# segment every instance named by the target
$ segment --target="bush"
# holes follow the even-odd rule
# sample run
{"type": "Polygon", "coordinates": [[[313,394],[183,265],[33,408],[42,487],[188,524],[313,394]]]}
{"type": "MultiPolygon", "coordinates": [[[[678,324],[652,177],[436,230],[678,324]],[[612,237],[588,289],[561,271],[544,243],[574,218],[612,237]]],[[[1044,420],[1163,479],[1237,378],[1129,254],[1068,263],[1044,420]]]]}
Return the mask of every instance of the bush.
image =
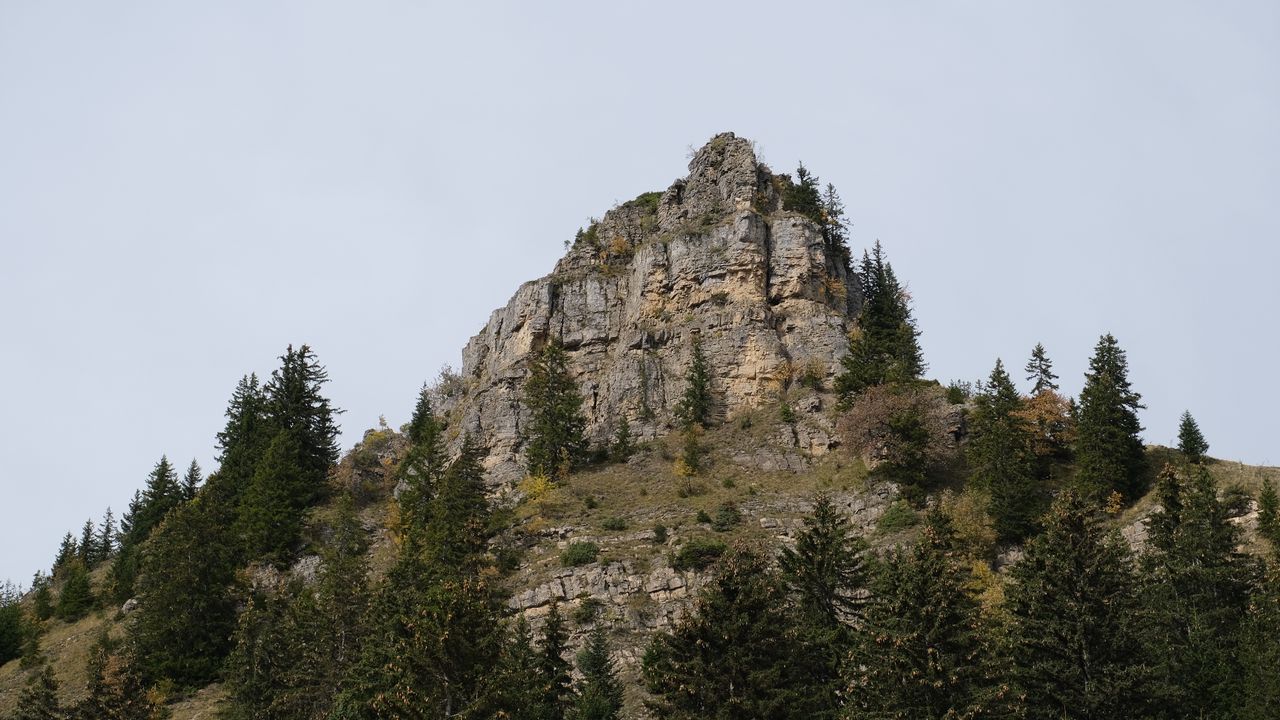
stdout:
{"type": "Polygon", "coordinates": [[[1240,517],[1250,512],[1253,504],[1252,494],[1244,486],[1237,484],[1233,484],[1226,487],[1223,491],[1221,502],[1229,517],[1235,518],[1240,517]]]}
{"type": "Polygon", "coordinates": [[[710,524],[712,521],[712,519],[708,513],[704,510],[699,510],[695,517],[696,522],[710,524]]]}
{"type": "Polygon", "coordinates": [[[585,625],[594,621],[603,607],[603,603],[599,599],[592,597],[586,597],[581,600],[579,605],[572,611],[572,618],[575,623],[579,625],[585,625]]]}
{"type": "Polygon", "coordinates": [[[960,381],[956,380],[949,383],[946,389],[945,397],[948,403],[953,404],[965,404],[973,395],[973,383],[968,381],[960,381]]]}
{"type": "Polygon", "coordinates": [[[560,555],[561,564],[566,567],[575,567],[595,562],[599,554],[599,548],[595,543],[587,541],[576,541],[567,546],[560,555]]]}
{"type": "Polygon", "coordinates": [[[742,518],[741,514],[733,503],[726,502],[720,506],[711,522],[712,529],[717,532],[727,532],[742,522],[742,518]]]}
{"type": "Polygon", "coordinates": [[[678,571],[695,570],[702,570],[708,567],[727,551],[727,545],[723,542],[709,538],[695,538],[690,540],[671,556],[670,563],[672,568],[678,571]]]}
{"type": "Polygon", "coordinates": [[[628,525],[624,519],[616,516],[612,516],[605,519],[602,523],[602,529],[609,531],[622,531],[626,529],[628,525]]]}
{"type": "Polygon", "coordinates": [[[918,516],[906,500],[897,500],[886,509],[877,522],[877,529],[883,533],[893,533],[914,526],[918,521],[918,516]]]}
{"type": "Polygon", "coordinates": [[[663,544],[667,542],[668,536],[668,530],[665,525],[657,524],[653,528],[653,544],[663,544]]]}

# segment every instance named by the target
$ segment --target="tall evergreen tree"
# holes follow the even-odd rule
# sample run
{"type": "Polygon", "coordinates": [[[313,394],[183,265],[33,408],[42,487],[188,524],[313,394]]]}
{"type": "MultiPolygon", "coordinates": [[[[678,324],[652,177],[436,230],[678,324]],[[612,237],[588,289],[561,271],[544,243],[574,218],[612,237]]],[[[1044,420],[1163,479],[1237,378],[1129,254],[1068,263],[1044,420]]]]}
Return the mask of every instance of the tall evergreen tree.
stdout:
{"type": "Polygon", "coordinates": [[[121,720],[163,720],[171,715],[163,704],[153,701],[146,684],[128,649],[119,647],[118,643],[112,640],[104,629],[89,652],[87,694],[76,704],[72,716],[78,720],[98,719],[121,720]]]}
{"type": "Polygon", "coordinates": [[[828,704],[827,698],[818,697],[819,686],[809,669],[810,653],[802,641],[798,625],[786,602],[784,586],[763,555],[740,547],[721,560],[715,577],[704,589],[693,609],[677,624],[673,632],[656,635],[643,657],[642,671],[648,689],[655,695],[655,709],[661,717],[677,720],[741,720],[754,718],[780,720],[807,718],[828,704]]]}
{"type": "Polygon", "coordinates": [[[848,518],[836,506],[828,494],[819,494],[815,499],[813,511],[803,519],[804,528],[797,537],[794,547],[783,547],[779,558],[783,578],[805,616],[813,619],[816,624],[834,630],[859,617],[864,600],[861,593],[868,581],[868,571],[862,554],[867,550],[866,542],[855,533],[848,518]]]}
{"type": "Polygon", "coordinates": [[[1268,477],[1264,477],[1258,501],[1259,512],[1258,519],[1258,532],[1270,545],[1273,552],[1280,555],[1280,498],[1274,485],[1268,477]]]}
{"type": "Polygon", "coordinates": [[[281,364],[265,385],[267,419],[273,438],[285,433],[290,434],[298,446],[298,468],[306,481],[305,492],[300,499],[303,505],[309,504],[319,496],[329,469],[338,460],[339,450],[337,439],[339,431],[334,417],[343,411],[334,408],[322,392],[324,384],[328,382],[328,375],[310,347],[304,344],[295,351],[291,344],[281,358],[281,364]]]}
{"type": "Polygon", "coordinates": [[[234,390],[225,413],[227,420],[224,429],[217,434],[218,459],[219,467],[207,483],[217,500],[233,508],[237,507],[271,441],[272,433],[268,425],[266,395],[255,374],[250,374],[241,378],[234,390]]]}
{"type": "Polygon", "coordinates": [[[1162,507],[1149,520],[1149,551],[1142,557],[1144,610],[1150,620],[1149,653],[1157,668],[1158,687],[1164,694],[1168,717],[1229,717],[1238,697],[1234,684],[1244,671],[1237,663],[1237,634],[1258,570],[1255,562],[1237,552],[1238,533],[1216,495],[1215,484],[1205,468],[1196,465],[1185,478],[1169,466],[1160,474],[1157,492],[1162,507]]]}
{"type": "Polygon", "coordinates": [[[152,682],[167,678],[180,687],[201,687],[216,677],[230,648],[229,640],[235,621],[234,585],[236,565],[234,549],[220,539],[230,520],[229,509],[210,498],[198,496],[171,513],[144,547],[137,587],[141,599],[132,631],[140,671],[152,682]]]}
{"type": "Polygon", "coordinates": [[[1033,720],[1150,717],[1150,669],[1142,647],[1135,577],[1127,547],[1116,533],[1104,530],[1095,506],[1078,494],[1067,490],[1055,502],[1045,518],[1045,529],[1027,543],[1024,559],[1012,567],[1006,606],[1011,616],[1011,678],[1019,694],[1024,716],[1033,720]]]}
{"type": "Polygon", "coordinates": [[[846,404],[869,387],[879,384],[909,382],[918,379],[925,369],[918,340],[919,332],[912,317],[907,294],[900,284],[878,241],[870,254],[864,254],[858,274],[864,297],[863,308],[850,344],[849,351],[841,361],[842,370],[835,383],[837,393],[846,404]]]}
{"type": "Polygon", "coordinates": [[[996,697],[978,622],[978,607],[965,591],[965,576],[955,556],[953,533],[944,515],[936,510],[930,513],[922,538],[909,550],[894,549],[883,559],[874,581],[857,652],[852,668],[849,692],[851,718],[897,718],[917,720],[984,716],[996,697]]]}
{"type": "Polygon", "coordinates": [[[78,546],[78,556],[87,569],[93,569],[97,564],[99,557],[96,529],[92,519],[87,519],[82,527],[80,539],[78,546]]]}
{"type": "Polygon", "coordinates": [[[824,238],[828,245],[836,249],[842,267],[847,271],[851,270],[851,255],[848,245],[848,225],[845,215],[845,207],[834,185],[828,182],[823,194],[822,202],[824,238]]]}
{"type": "Polygon", "coordinates": [[[68,622],[73,622],[83,617],[92,609],[94,601],[87,569],[82,560],[77,557],[68,563],[65,572],[65,576],[54,613],[58,618],[68,622]]]}
{"type": "Polygon", "coordinates": [[[562,720],[571,694],[571,667],[565,656],[567,650],[568,634],[557,604],[553,603],[543,628],[541,640],[537,648],[537,671],[542,681],[543,692],[542,701],[544,720],[562,720]]]}
{"type": "Polygon", "coordinates": [[[510,636],[503,645],[493,673],[488,696],[490,715],[503,720],[541,720],[545,714],[543,705],[544,691],[541,674],[535,671],[539,661],[530,626],[524,616],[520,614],[513,624],[510,636]]]}
{"type": "Polygon", "coordinates": [[[586,421],[581,411],[582,399],[577,387],[569,374],[565,351],[559,343],[552,341],[531,357],[528,377],[524,386],[524,401],[532,416],[527,436],[526,459],[530,474],[561,480],[584,459],[587,445],[584,435],[586,421]]]}
{"type": "Polygon", "coordinates": [[[1180,419],[1178,449],[1190,463],[1202,463],[1208,450],[1209,446],[1195,420],[1189,411],[1184,411],[1180,419]]]}
{"type": "Polygon", "coordinates": [[[686,372],[686,387],[676,409],[676,416],[685,425],[686,429],[696,426],[704,428],[709,426],[712,416],[712,401],[710,383],[710,371],[699,334],[693,334],[691,342],[691,360],[686,372]]]}
{"type": "Polygon", "coordinates": [[[783,209],[799,213],[819,223],[824,223],[823,204],[819,180],[800,162],[795,174],[795,181],[788,185],[783,194],[783,209]]]}
{"type": "Polygon", "coordinates": [[[431,519],[432,503],[445,468],[443,440],[444,423],[434,413],[428,389],[425,384],[421,391],[408,428],[410,448],[404,460],[397,469],[397,475],[404,487],[397,498],[400,522],[403,528],[402,538],[411,542],[422,539],[431,519]]]}
{"type": "Polygon", "coordinates": [[[160,523],[168,513],[183,501],[183,493],[176,473],[166,456],[162,456],[148,477],[141,498],[139,506],[135,509],[131,507],[129,533],[125,540],[127,544],[140,545],[160,523]]]}
{"type": "Polygon", "coordinates": [[[623,688],[617,676],[616,668],[610,655],[610,648],[603,624],[597,624],[588,635],[582,650],[577,655],[577,670],[582,675],[575,688],[573,705],[569,713],[570,720],[617,720],[621,711],[623,698],[623,688]]]}
{"type": "Polygon", "coordinates": [[[104,561],[114,557],[117,546],[118,531],[112,510],[108,507],[97,530],[96,542],[99,561],[104,561]]]}
{"type": "Polygon", "coordinates": [[[26,632],[24,625],[24,615],[21,603],[22,596],[18,589],[9,583],[0,583],[0,666],[21,655],[26,632]]]}
{"type": "Polygon", "coordinates": [[[197,461],[193,458],[183,478],[181,488],[183,501],[188,501],[194,498],[203,481],[201,469],[197,461]]]}
{"type": "Polygon", "coordinates": [[[1280,574],[1273,568],[1268,577],[1251,598],[1243,623],[1240,638],[1239,664],[1243,672],[1236,699],[1238,707],[1234,716],[1240,720],[1272,720],[1280,715],[1280,684],[1275,681],[1280,675],[1280,643],[1276,643],[1276,629],[1280,627],[1280,574]]]}
{"type": "Polygon", "coordinates": [[[41,571],[37,571],[32,581],[33,613],[37,621],[45,621],[54,615],[54,609],[50,575],[45,574],[41,571]]]}
{"type": "Polygon", "coordinates": [[[1032,396],[1038,395],[1047,390],[1056,391],[1060,388],[1056,381],[1059,377],[1053,373],[1051,361],[1048,357],[1045,349],[1041,343],[1037,343],[1025,368],[1027,375],[1026,380],[1033,381],[1032,396]]]}
{"type": "Polygon", "coordinates": [[[61,707],[58,700],[58,684],[51,667],[46,663],[40,670],[29,677],[18,699],[15,711],[10,717],[14,720],[69,720],[67,713],[61,707]]]}
{"type": "Polygon", "coordinates": [[[273,438],[243,495],[237,520],[237,529],[241,544],[250,557],[264,557],[275,560],[284,558],[299,536],[306,510],[317,491],[315,476],[306,472],[306,452],[299,432],[286,430],[279,433],[273,438]]]}
{"type": "Polygon", "coordinates": [[[1077,450],[1077,479],[1087,491],[1103,496],[1114,490],[1131,501],[1142,493],[1146,463],[1143,444],[1139,434],[1142,428],[1137,417],[1141,396],[1132,390],[1128,378],[1127,359],[1114,337],[1108,333],[1101,338],[1095,350],[1080,398],[1077,450]]]}
{"type": "Polygon", "coordinates": [[[79,557],[79,549],[76,541],[71,532],[67,532],[64,536],[61,542],[54,561],[52,569],[55,577],[60,577],[71,563],[79,557]]]}
{"type": "Polygon", "coordinates": [[[999,358],[987,383],[975,399],[975,407],[969,424],[971,435],[966,454],[972,471],[972,481],[978,487],[988,492],[990,497],[989,511],[1001,540],[1017,541],[1034,530],[1036,520],[1043,511],[1045,503],[1035,475],[1035,458],[1031,450],[1032,437],[1020,414],[1023,402],[999,358]]]}

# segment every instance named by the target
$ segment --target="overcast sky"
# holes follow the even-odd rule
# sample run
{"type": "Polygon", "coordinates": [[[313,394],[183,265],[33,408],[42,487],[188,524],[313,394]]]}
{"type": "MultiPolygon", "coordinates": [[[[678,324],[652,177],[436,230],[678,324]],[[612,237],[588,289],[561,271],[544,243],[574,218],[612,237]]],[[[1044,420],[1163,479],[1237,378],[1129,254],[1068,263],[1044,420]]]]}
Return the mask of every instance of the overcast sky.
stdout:
{"type": "Polygon", "coordinates": [[[194,457],[209,471],[226,401],[242,373],[270,374],[288,343],[311,343],[333,379],[327,390],[342,414],[344,449],[384,414],[394,426],[406,421],[418,387],[437,373],[521,282],[546,273],[585,218],[684,175],[689,150],[724,129],[755,139],[771,167],[786,172],[801,159],[847,201],[855,253],[879,238],[913,295],[930,375],[944,380],[985,377],[998,356],[1019,371],[1034,343],[1043,342],[1073,395],[1099,335],[1110,330],[1127,352],[1149,443],[1173,444],[1181,410],[1193,411],[1217,456],[1254,463],[1280,463],[1275,434],[1280,185],[1280,3],[1262,2],[982,2],[732,3],[126,2],[0,1],[0,559],[0,577],[24,583],[50,563],[61,535],[111,506],[118,514],[163,452],[181,467],[194,457]]]}

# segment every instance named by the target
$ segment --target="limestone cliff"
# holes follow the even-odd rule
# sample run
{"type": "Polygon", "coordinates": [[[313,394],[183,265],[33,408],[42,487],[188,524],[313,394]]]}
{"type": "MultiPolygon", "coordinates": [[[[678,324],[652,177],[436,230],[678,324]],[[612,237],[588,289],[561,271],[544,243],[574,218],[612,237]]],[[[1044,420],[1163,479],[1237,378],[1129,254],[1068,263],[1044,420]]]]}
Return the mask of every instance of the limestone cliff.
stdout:
{"type": "MultiPolygon", "coordinates": [[[[847,251],[824,237],[823,228],[805,216],[782,210],[781,197],[790,179],[773,173],[757,159],[750,142],[726,132],[711,139],[689,162],[689,174],[662,193],[649,193],[612,209],[581,233],[550,275],[524,284],[464,348],[460,381],[442,385],[438,401],[457,429],[468,431],[490,450],[487,461],[493,485],[503,487],[523,476],[522,429],[529,418],[520,398],[530,353],[549,340],[563,343],[581,391],[591,440],[604,442],[624,418],[639,439],[662,435],[674,424],[673,410],[683,390],[694,334],[699,335],[712,372],[718,414],[725,418],[776,400],[779,391],[802,373],[820,382],[831,379],[846,348],[848,327],[862,297],[847,262],[847,251]]],[[[797,439],[819,454],[834,442],[826,434],[797,439]]]]}

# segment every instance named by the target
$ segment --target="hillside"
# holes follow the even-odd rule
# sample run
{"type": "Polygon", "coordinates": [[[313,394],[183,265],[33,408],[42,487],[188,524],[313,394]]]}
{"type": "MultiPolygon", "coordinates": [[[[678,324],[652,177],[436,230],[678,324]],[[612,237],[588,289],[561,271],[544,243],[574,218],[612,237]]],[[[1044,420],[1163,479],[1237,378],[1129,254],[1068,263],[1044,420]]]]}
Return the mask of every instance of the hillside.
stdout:
{"type": "MultiPolygon", "coordinates": [[[[239,557],[230,623],[238,653],[254,642],[269,646],[273,621],[250,614],[279,598],[299,598],[333,581],[325,572],[350,502],[360,536],[358,566],[368,563],[370,608],[403,571],[409,548],[462,542],[431,527],[468,534],[485,525],[479,546],[455,556],[474,573],[457,582],[490,586],[504,623],[522,615],[540,633],[554,607],[566,620],[569,662],[596,628],[604,628],[625,691],[622,718],[650,717],[641,662],[655,635],[678,630],[702,593],[717,584],[717,559],[751,547],[770,561],[803,534],[819,494],[827,498],[870,548],[865,557],[919,544],[929,511],[942,508],[958,538],[948,561],[965,570],[967,599],[986,622],[1007,623],[1009,575],[1041,528],[1039,517],[1055,497],[1096,490],[1103,526],[1120,532],[1134,552],[1147,552],[1153,518],[1168,517],[1158,498],[1173,483],[1161,468],[1178,466],[1188,479],[1204,467],[1224,522],[1239,530],[1239,548],[1255,558],[1271,553],[1259,534],[1258,500],[1265,482],[1280,485],[1280,470],[1205,459],[1201,466],[1174,449],[1139,445],[1133,478],[1093,487],[1088,459],[1090,397],[1079,411],[1051,390],[1013,394],[1002,421],[1027,435],[1015,445],[1027,479],[1035,529],[1015,535],[1005,529],[999,467],[980,447],[996,435],[997,372],[988,388],[948,387],[920,376],[923,365],[865,350],[878,337],[873,318],[898,313],[887,335],[897,348],[916,345],[910,309],[878,245],[856,270],[833,188],[825,200],[803,174],[779,175],[758,161],[749,142],[725,132],[693,154],[686,178],[611,209],[579,232],[551,274],[523,285],[464,348],[461,371],[444,375],[418,399],[439,426],[371,429],[327,471],[322,487],[308,487],[296,534],[239,557]],[[558,351],[580,423],[583,447],[540,470],[529,461],[541,422],[528,386],[558,351]],[[436,442],[444,458],[474,457],[489,508],[455,525],[434,505],[422,539],[415,535],[415,497],[426,507],[468,481],[465,472],[421,452],[436,442]],[[700,390],[707,407],[690,410],[700,390]],[[256,621],[264,634],[245,635],[256,621]],[[880,376],[864,381],[875,362],[880,376]]],[[[91,648],[103,633],[124,641],[139,616],[155,613],[141,591],[128,604],[105,602],[79,620],[44,619],[38,649],[57,677],[64,705],[85,698],[91,648]]],[[[185,516],[234,496],[224,519],[257,501],[254,489],[290,474],[270,475],[277,442],[258,444],[247,470],[231,468],[233,442],[220,437],[225,465],[193,496],[177,504],[138,547],[155,554],[185,516]]],[[[191,688],[170,678],[151,684],[151,693],[179,720],[218,717],[231,710],[244,671],[216,669],[191,688]]],[[[9,717],[32,670],[16,658],[0,667],[0,717],[9,717]]],[[[96,596],[107,597],[120,557],[100,563],[89,576],[96,596]]],[[[1138,401],[1118,391],[1120,409],[1138,401]]],[[[55,574],[53,592],[61,593],[66,580],[55,574]]],[[[142,578],[159,575],[146,559],[142,578]]]]}

